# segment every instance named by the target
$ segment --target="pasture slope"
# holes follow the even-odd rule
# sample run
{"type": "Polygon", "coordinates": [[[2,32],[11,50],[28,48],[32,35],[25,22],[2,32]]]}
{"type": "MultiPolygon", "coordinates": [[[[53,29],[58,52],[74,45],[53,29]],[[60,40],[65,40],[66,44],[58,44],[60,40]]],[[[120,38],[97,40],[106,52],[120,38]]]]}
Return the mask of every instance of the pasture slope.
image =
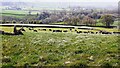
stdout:
{"type": "Polygon", "coordinates": [[[12,36],[4,35],[0,35],[0,37],[3,39],[0,42],[2,45],[2,51],[3,49],[2,56],[3,54],[2,60],[3,66],[23,66],[27,65],[34,66],[119,66],[120,64],[119,58],[120,60],[119,52],[120,48],[119,47],[119,39],[120,37],[117,35],[111,35],[93,34],[79,34],[71,32],[65,33],[56,33],[45,31],[47,32],[35,32],[27,31],[29,32],[24,32],[23,31],[24,35],[12,36]]]}

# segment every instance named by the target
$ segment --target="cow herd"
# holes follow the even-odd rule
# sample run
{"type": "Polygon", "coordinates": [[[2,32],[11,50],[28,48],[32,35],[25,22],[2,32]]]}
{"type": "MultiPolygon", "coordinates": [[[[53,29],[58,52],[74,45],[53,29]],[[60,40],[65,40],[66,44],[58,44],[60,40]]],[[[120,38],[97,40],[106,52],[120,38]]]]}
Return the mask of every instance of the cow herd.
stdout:
{"type": "Polygon", "coordinates": [[[71,29],[71,28],[66,30],[58,29],[60,30],[56,29],[58,30],[52,29],[48,28],[50,29],[44,29],[46,28],[42,29],[37,29],[37,30],[33,28],[29,28],[31,27],[27,28],[31,31],[35,32],[42,31],[50,31],[54,33],[57,32],[64,32],[62,33],[71,32],[76,32],[78,34],[82,34],[80,33],[87,34],[120,34],[120,32],[111,32],[99,30],[100,31],[93,31],[95,32],[92,31],[88,31],[90,30],[86,31],[80,31],[76,29],[71,29]]]}
{"type": "MultiPolygon", "coordinates": [[[[46,28],[47,29],[43,28],[39,29],[41,28],[37,29],[32,28],[34,27],[27,27],[28,29],[29,30],[33,32],[44,31],[49,31],[54,33],[59,32],[63,33],[62,32],[64,33],[69,32],[74,32],[78,34],[120,34],[120,32],[111,32],[99,30],[97,31],[88,31],[90,30],[86,31],[82,31],[81,29],[81,31],[78,29],[79,30],[75,29],[69,28],[65,30],[59,29],[57,29],[55,30],[56,29],[46,28]]],[[[23,33],[21,32],[25,31],[23,32],[27,31],[23,28],[22,28],[18,30],[17,31],[16,27],[14,27],[14,32],[13,33],[3,32],[5,31],[0,31],[0,34],[7,35],[23,35],[23,33]]]]}

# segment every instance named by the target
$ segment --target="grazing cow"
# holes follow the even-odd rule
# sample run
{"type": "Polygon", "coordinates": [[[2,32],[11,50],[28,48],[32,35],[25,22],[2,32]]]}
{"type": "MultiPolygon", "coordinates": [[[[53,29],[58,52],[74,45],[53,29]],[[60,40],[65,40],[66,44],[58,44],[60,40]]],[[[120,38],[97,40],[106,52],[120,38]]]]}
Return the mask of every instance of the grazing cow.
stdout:
{"type": "Polygon", "coordinates": [[[98,34],[98,32],[95,33],[98,34]]]}
{"type": "Polygon", "coordinates": [[[100,30],[99,33],[102,33],[104,31],[100,30]]]}
{"type": "Polygon", "coordinates": [[[65,32],[69,32],[66,30],[62,31],[65,32]]]}
{"type": "Polygon", "coordinates": [[[111,32],[103,31],[102,34],[113,34],[111,32]]]}
{"type": "Polygon", "coordinates": [[[76,29],[75,31],[77,31],[76,29]]]}
{"type": "Polygon", "coordinates": [[[94,34],[94,32],[91,32],[91,34],[94,34]]]}
{"type": "Polygon", "coordinates": [[[34,30],[34,32],[37,32],[37,30],[34,30]]]}
{"type": "Polygon", "coordinates": [[[77,33],[82,33],[82,31],[77,31],[77,33]]]}
{"type": "Polygon", "coordinates": [[[45,31],[46,31],[46,29],[42,29],[45,31]]]}
{"type": "Polygon", "coordinates": [[[41,29],[42,31],[46,31],[46,29],[41,29]]]}
{"type": "Polygon", "coordinates": [[[62,30],[53,30],[53,32],[62,32],[62,30]]]}
{"type": "Polygon", "coordinates": [[[108,32],[108,34],[112,34],[112,32],[108,32]]]}
{"type": "Polygon", "coordinates": [[[39,29],[37,30],[46,31],[46,29],[45,29],[39,29]]]}
{"type": "Polygon", "coordinates": [[[87,33],[88,35],[88,32],[84,32],[82,33],[87,33]]]}
{"type": "Polygon", "coordinates": [[[104,34],[106,34],[106,31],[104,31],[100,30],[99,33],[104,34]]]}
{"type": "Polygon", "coordinates": [[[52,29],[49,29],[49,31],[52,31],[52,29]]]}
{"type": "Polygon", "coordinates": [[[29,28],[29,30],[33,30],[33,28],[29,28]]]}
{"type": "Polygon", "coordinates": [[[89,30],[88,33],[91,33],[89,30]]]}
{"type": "Polygon", "coordinates": [[[120,34],[120,32],[112,32],[115,34],[120,34]]]}
{"type": "Polygon", "coordinates": [[[72,31],[71,27],[70,30],[71,31],[72,31]]]}
{"type": "Polygon", "coordinates": [[[119,34],[120,34],[120,32],[116,32],[119,34]]]}

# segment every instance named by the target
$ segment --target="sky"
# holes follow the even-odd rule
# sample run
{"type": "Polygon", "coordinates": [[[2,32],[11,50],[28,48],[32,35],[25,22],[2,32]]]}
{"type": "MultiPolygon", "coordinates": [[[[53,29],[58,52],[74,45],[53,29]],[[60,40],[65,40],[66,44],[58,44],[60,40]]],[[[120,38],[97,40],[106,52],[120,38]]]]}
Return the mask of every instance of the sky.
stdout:
{"type": "Polygon", "coordinates": [[[0,2],[119,2],[119,0],[0,0],[0,2]]]}

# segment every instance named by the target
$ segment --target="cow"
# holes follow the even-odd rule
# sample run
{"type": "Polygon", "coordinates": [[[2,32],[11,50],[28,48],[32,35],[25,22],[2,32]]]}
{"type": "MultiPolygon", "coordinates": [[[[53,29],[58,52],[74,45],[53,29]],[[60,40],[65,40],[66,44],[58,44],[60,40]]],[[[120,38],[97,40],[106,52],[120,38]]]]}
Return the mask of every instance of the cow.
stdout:
{"type": "Polygon", "coordinates": [[[29,30],[33,30],[33,28],[29,28],[29,30]]]}
{"type": "Polygon", "coordinates": [[[34,30],[34,32],[37,32],[37,30],[34,30]]]}
{"type": "Polygon", "coordinates": [[[91,34],[94,34],[94,32],[91,32],[91,34]]]}
{"type": "Polygon", "coordinates": [[[70,30],[71,31],[72,31],[71,27],[70,30]]]}
{"type": "Polygon", "coordinates": [[[98,32],[95,33],[98,34],[98,32]]]}
{"type": "Polygon", "coordinates": [[[76,28],[75,31],[77,31],[76,28]]]}
{"type": "Polygon", "coordinates": [[[46,29],[41,29],[42,31],[46,31],[46,29]]]}
{"type": "Polygon", "coordinates": [[[111,32],[103,31],[102,34],[113,34],[111,32]]]}
{"type": "Polygon", "coordinates": [[[89,33],[85,31],[85,32],[82,33],[87,33],[87,34],[89,33]]]}
{"type": "Polygon", "coordinates": [[[120,34],[120,32],[112,32],[115,34],[120,34]]]}
{"type": "Polygon", "coordinates": [[[69,32],[66,30],[62,31],[65,32],[69,32]]]}
{"type": "Polygon", "coordinates": [[[62,30],[53,30],[53,32],[62,32],[62,30]]]}
{"type": "Polygon", "coordinates": [[[77,33],[82,33],[82,31],[77,31],[77,33]]]}
{"type": "Polygon", "coordinates": [[[49,29],[49,31],[52,31],[52,29],[49,29]]]}

